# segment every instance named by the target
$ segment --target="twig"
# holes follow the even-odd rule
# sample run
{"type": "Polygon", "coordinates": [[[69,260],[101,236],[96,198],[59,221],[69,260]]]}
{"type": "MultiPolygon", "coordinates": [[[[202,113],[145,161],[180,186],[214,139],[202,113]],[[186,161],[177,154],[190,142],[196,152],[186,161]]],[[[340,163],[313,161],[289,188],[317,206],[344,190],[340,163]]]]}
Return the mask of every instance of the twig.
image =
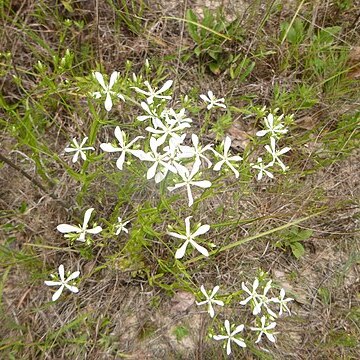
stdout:
{"type": "Polygon", "coordinates": [[[40,183],[35,177],[30,175],[25,171],[18,166],[9,159],[2,154],[0,152],[0,160],[4,162],[14,169],[18,171],[32,183],[47,195],[51,197],[53,199],[60,202],[64,207],[68,206],[60,199],[55,195],[53,193],[49,192],[47,188],[40,183]]]}

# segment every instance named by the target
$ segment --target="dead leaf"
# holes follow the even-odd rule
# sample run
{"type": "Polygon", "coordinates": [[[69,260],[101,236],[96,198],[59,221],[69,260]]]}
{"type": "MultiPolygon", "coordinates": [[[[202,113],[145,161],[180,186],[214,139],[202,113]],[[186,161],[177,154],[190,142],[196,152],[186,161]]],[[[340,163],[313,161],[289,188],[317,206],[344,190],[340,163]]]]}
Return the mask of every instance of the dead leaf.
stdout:
{"type": "Polygon", "coordinates": [[[184,312],[190,308],[193,304],[195,301],[195,296],[192,294],[188,292],[182,291],[180,291],[175,294],[171,300],[171,312],[175,314],[184,312]]]}
{"type": "Polygon", "coordinates": [[[348,73],[348,77],[355,79],[360,79],[360,46],[354,46],[356,47],[352,47],[349,53],[348,61],[347,64],[351,69],[348,73]]]}
{"type": "Polygon", "coordinates": [[[316,120],[314,117],[310,116],[305,116],[300,118],[295,121],[297,125],[301,128],[308,130],[310,130],[314,128],[315,126],[316,120]]]}
{"type": "Polygon", "coordinates": [[[245,131],[240,129],[240,125],[236,123],[234,123],[230,128],[227,133],[230,137],[232,140],[232,146],[234,147],[238,147],[242,149],[244,149],[248,146],[250,142],[251,134],[245,131]]]}

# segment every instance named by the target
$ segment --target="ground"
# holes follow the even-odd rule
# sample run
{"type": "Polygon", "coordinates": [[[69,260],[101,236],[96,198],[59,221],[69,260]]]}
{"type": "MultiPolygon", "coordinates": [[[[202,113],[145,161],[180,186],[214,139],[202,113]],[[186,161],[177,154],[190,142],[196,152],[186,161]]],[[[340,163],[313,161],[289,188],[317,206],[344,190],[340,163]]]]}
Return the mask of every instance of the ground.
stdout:
{"type": "MultiPolygon", "coordinates": [[[[205,309],[196,305],[198,289],[203,283],[208,289],[219,284],[224,296],[240,291],[242,282],[252,283],[260,268],[293,298],[292,315],[278,321],[276,345],[265,341],[244,350],[233,346],[233,359],[359,359],[359,184],[360,172],[358,143],[359,105],[359,1],[293,1],[186,1],[181,3],[170,1],[6,1],[0,5],[3,28],[0,43],[1,99],[1,150],[0,317],[0,359],[226,359],[227,355],[222,346],[208,336],[211,327],[218,331],[222,319],[232,318],[234,322],[250,322],[251,315],[238,305],[238,294],[229,307],[219,310],[219,322],[212,322],[205,309]],[[231,118],[213,116],[207,121],[193,113],[196,128],[201,130],[203,141],[219,143],[225,134],[234,139],[232,151],[246,152],[260,125],[253,109],[265,106],[295,115],[288,142],[292,149],[287,159],[291,171],[261,182],[251,179],[249,169],[245,169],[240,180],[229,177],[212,193],[196,204],[193,214],[203,223],[216,224],[209,239],[219,248],[244,239],[244,243],[200,262],[191,255],[181,271],[170,261],[159,240],[173,241],[166,234],[168,224],[175,223],[168,208],[182,220],[189,214],[183,197],[165,199],[155,184],[128,172],[110,174],[115,165],[93,167],[95,178],[86,178],[86,186],[71,172],[64,151],[71,138],[91,127],[93,114],[82,91],[83,78],[101,65],[106,72],[125,69],[127,60],[132,62],[132,71],[139,72],[148,58],[157,77],[174,79],[175,94],[200,94],[210,89],[226,98],[231,112],[231,118]],[[137,237],[109,237],[90,249],[70,244],[55,230],[58,224],[80,217],[81,210],[93,204],[102,219],[110,218],[119,207],[132,214],[139,213],[138,222],[150,227],[137,237]],[[50,291],[43,283],[61,263],[82,271],[81,296],[69,293],[53,304],[50,291]],[[293,227],[300,231],[311,229],[312,234],[302,241],[305,253],[297,259],[284,241],[293,227]],[[54,57],[61,58],[68,47],[75,53],[70,72],[58,72],[59,64],[54,57]],[[205,33],[197,40],[191,34],[191,23],[183,20],[191,8],[205,33]],[[213,22],[201,23],[207,8],[214,14],[220,5],[224,8],[213,22]],[[46,76],[35,68],[38,60],[47,66],[46,76]],[[73,22],[64,31],[66,18],[73,22]]],[[[100,119],[104,125],[97,133],[96,145],[112,138],[114,124],[120,123],[137,133],[131,124],[138,110],[119,101],[109,117],[100,119]]]]}

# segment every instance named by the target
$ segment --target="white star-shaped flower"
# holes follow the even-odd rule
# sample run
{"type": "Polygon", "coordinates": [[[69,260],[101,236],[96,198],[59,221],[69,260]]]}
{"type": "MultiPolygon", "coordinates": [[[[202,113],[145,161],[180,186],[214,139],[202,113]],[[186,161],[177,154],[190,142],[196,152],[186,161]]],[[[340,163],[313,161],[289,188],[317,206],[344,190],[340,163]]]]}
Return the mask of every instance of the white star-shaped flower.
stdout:
{"type": "Polygon", "coordinates": [[[206,304],[208,304],[208,312],[211,318],[213,318],[215,314],[215,312],[212,304],[215,304],[220,306],[224,306],[224,302],[223,301],[214,299],[214,297],[218,291],[219,290],[219,286],[215,286],[212,291],[210,295],[209,296],[203,285],[202,284],[200,289],[202,293],[205,297],[206,299],[205,301],[197,302],[196,303],[198,306],[206,304]]]}
{"type": "Polygon", "coordinates": [[[150,146],[151,152],[143,153],[139,158],[143,161],[149,161],[154,163],[148,170],[147,175],[147,180],[152,179],[155,175],[163,170],[162,176],[157,176],[154,181],[157,183],[163,180],[169,170],[170,171],[176,174],[177,170],[170,162],[169,152],[159,153],[158,150],[159,145],[158,140],[151,136],[150,141],[150,146]]]}
{"type": "Polygon", "coordinates": [[[116,147],[109,143],[102,143],[100,146],[101,149],[106,152],[121,152],[120,156],[116,162],[116,166],[121,170],[123,169],[123,165],[125,161],[126,154],[129,153],[135,156],[140,158],[144,152],[141,150],[133,150],[129,148],[137,141],[145,137],[139,136],[136,137],[126,145],[126,134],[121,130],[119,126],[117,126],[114,133],[120,147],[116,147]]]}
{"type": "MultiPolygon", "coordinates": [[[[45,281],[44,283],[48,286],[60,286],[58,290],[54,293],[52,297],[52,301],[56,301],[60,296],[64,288],[65,287],[74,293],[78,293],[79,289],[75,286],[74,285],[70,285],[69,282],[73,280],[79,276],[80,272],[76,271],[71,274],[65,279],[65,275],[64,266],[61,264],[58,269],[58,270],[60,281],[45,281]]],[[[55,275],[51,275],[52,278],[55,278],[55,275]]]]}
{"type": "Polygon", "coordinates": [[[262,316],[260,322],[261,320],[261,327],[251,327],[251,330],[260,332],[259,333],[259,335],[256,341],[254,342],[256,343],[260,342],[261,339],[263,334],[265,334],[269,341],[275,343],[276,340],[274,335],[270,332],[268,331],[273,329],[276,327],[276,323],[274,322],[271,323],[267,325],[266,322],[266,317],[264,316],[262,316]]]}
{"type": "Polygon", "coordinates": [[[224,324],[226,332],[226,335],[214,335],[213,338],[215,340],[227,340],[226,348],[227,354],[228,355],[232,354],[231,353],[231,342],[235,342],[238,346],[245,348],[247,346],[246,345],[243,338],[235,337],[239,332],[243,331],[244,327],[244,325],[242,324],[238,326],[237,325],[233,331],[231,331],[230,321],[226,320],[225,320],[224,324]]]}
{"type": "Polygon", "coordinates": [[[176,259],[181,259],[185,254],[188,245],[190,244],[196,249],[204,256],[209,256],[207,249],[200,245],[196,243],[194,239],[199,236],[204,234],[209,231],[210,227],[209,225],[200,225],[195,232],[191,233],[190,223],[191,215],[185,219],[186,235],[180,234],[173,232],[168,232],[168,235],[180,239],[185,240],[182,246],[176,251],[175,256],[176,259]]]}
{"type": "Polygon", "coordinates": [[[212,91],[208,91],[207,96],[203,94],[200,95],[200,98],[204,101],[208,103],[207,108],[209,111],[212,107],[216,106],[219,107],[226,108],[226,106],[224,103],[225,99],[223,98],[217,99],[214,95],[212,91]]]}
{"type": "Polygon", "coordinates": [[[185,122],[186,123],[191,123],[193,122],[191,118],[187,117],[185,108],[180,109],[179,112],[177,112],[172,108],[168,109],[165,109],[162,114],[162,117],[167,117],[165,116],[171,117],[178,123],[180,124],[185,122]]]}
{"type": "Polygon", "coordinates": [[[266,165],[262,162],[262,158],[260,157],[259,157],[256,164],[250,163],[252,164],[250,164],[253,169],[255,169],[259,170],[259,172],[257,176],[257,180],[259,181],[262,179],[263,175],[264,174],[265,174],[272,179],[274,178],[273,174],[268,170],[266,170],[274,164],[272,163],[270,163],[266,165]]]}
{"type": "Polygon", "coordinates": [[[85,154],[84,151],[91,150],[95,150],[95,148],[93,147],[84,147],[85,144],[88,139],[88,137],[85,137],[80,144],[77,142],[76,138],[73,138],[72,143],[70,147],[65,148],[65,152],[69,153],[71,152],[75,152],[75,153],[72,160],[73,163],[77,162],[79,156],[79,154],[84,161],[87,159],[85,154]]]}
{"type": "Polygon", "coordinates": [[[277,303],[280,305],[279,315],[280,317],[283,313],[283,310],[285,310],[291,315],[290,309],[287,307],[287,303],[294,300],[293,298],[285,298],[285,291],[283,288],[280,290],[280,294],[279,297],[270,299],[272,302],[277,303]]]}
{"type": "Polygon", "coordinates": [[[281,167],[283,171],[286,171],[287,169],[286,165],[280,160],[279,156],[280,156],[291,150],[291,148],[290,147],[286,147],[280,150],[276,150],[276,141],[274,137],[271,137],[270,140],[270,147],[269,145],[265,145],[265,149],[272,155],[273,161],[272,159],[272,164],[276,163],[281,167]]]}
{"type": "Polygon", "coordinates": [[[148,114],[146,115],[141,115],[137,117],[137,120],[141,121],[145,121],[146,120],[151,119],[155,128],[158,126],[156,124],[160,121],[159,116],[156,112],[156,109],[151,109],[147,103],[145,102],[141,102],[140,107],[148,114]]]}
{"type": "Polygon", "coordinates": [[[128,229],[124,227],[131,221],[126,221],[124,222],[121,217],[118,217],[118,223],[115,225],[116,233],[114,234],[119,235],[123,230],[123,232],[128,233],[128,229]]]}
{"type": "Polygon", "coordinates": [[[213,169],[216,171],[219,171],[223,165],[224,164],[226,164],[234,173],[236,178],[240,177],[239,176],[239,173],[235,168],[230,162],[231,161],[241,161],[242,157],[237,155],[235,156],[228,156],[231,155],[230,151],[231,141],[230,137],[227,136],[224,141],[223,143],[223,147],[224,153],[223,155],[216,152],[215,151],[215,155],[221,158],[223,160],[221,160],[215,164],[213,169]]]}
{"type": "Polygon", "coordinates": [[[164,122],[159,121],[156,123],[157,127],[156,129],[151,127],[146,127],[146,129],[145,130],[151,133],[156,135],[160,135],[160,136],[157,140],[158,144],[161,145],[165,142],[168,137],[181,139],[180,138],[182,137],[176,132],[180,132],[186,128],[188,128],[192,126],[188,123],[184,122],[179,124],[176,120],[172,120],[167,117],[164,122]]]}
{"type": "Polygon", "coordinates": [[[257,132],[256,135],[260,137],[264,136],[269,133],[271,137],[273,137],[277,138],[279,133],[280,134],[284,134],[288,131],[281,122],[281,121],[284,116],[283,114],[277,118],[276,123],[277,123],[275,126],[274,122],[274,118],[273,114],[269,113],[268,116],[264,118],[264,121],[266,129],[257,132]]]}
{"type": "Polygon", "coordinates": [[[175,184],[173,187],[168,187],[168,190],[171,191],[182,187],[186,187],[189,201],[188,206],[192,206],[193,202],[194,202],[192,193],[191,188],[191,186],[194,186],[202,188],[207,188],[211,187],[211,182],[207,180],[194,180],[195,175],[198,173],[199,169],[199,163],[194,163],[191,172],[186,168],[184,166],[180,167],[175,165],[178,173],[180,177],[181,177],[183,181],[175,184]]]}
{"type": "Polygon", "coordinates": [[[181,152],[179,155],[180,158],[184,158],[195,157],[195,163],[201,164],[201,159],[204,159],[208,166],[208,169],[212,165],[211,161],[203,154],[207,151],[212,150],[213,144],[207,144],[206,146],[202,147],[199,143],[199,139],[197,135],[192,133],[191,137],[193,146],[179,146],[181,152]]]}
{"type": "Polygon", "coordinates": [[[258,303],[259,294],[257,293],[257,289],[259,285],[259,281],[256,277],[253,283],[252,289],[251,292],[247,286],[246,286],[244,282],[242,282],[241,286],[243,291],[245,291],[249,296],[245,299],[241,301],[240,302],[241,305],[245,305],[246,304],[251,300],[253,300],[256,306],[258,303]]]}
{"type": "Polygon", "coordinates": [[[79,235],[75,239],[82,242],[85,242],[86,238],[86,234],[97,234],[101,232],[102,230],[101,226],[97,226],[91,229],[88,229],[88,224],[92,213],[94,209],[95,208],[89,208],[85,213],[84,218],[83,225],[73,226],[75,225],[61,224],[56,227],[58,231],[66,234],[65,237],[70,237],[72,236],[67,234],[71,233],[75,233],[79,235]]]}
{"type": "Polygon", "coordinates": [[[173,82],[172,80],[167,80],[164,84],[160,89],[156,90],[153,89],[148,81],[143,82],[148,89],[148,91],[145,91],[137,87],[133,87],[135,91],[144,95],[147,96],[146,102],[150,105],[154,102],[154,98],[163,99],[171,99],[171,96],[163,95],[159,95],[166,91],[172,86],[173,82]]]}
{"type": "Polygon", "coordinates": [[[119,93],[112,91],[112,89],[117,80],[119,76],[119,72],[115,71],[111,74],[110,78],[109,83],[107,86],[105,83],[103,75],[99,72],[94,72],[93,74],[96,79],[99,83],[101,85],[102,89],[101,91],[94,92],[92,95],[97,99],[101,98],[103,94],[104,95],[106,96],[104,105],[106,110],[110,111],[113,105],[112,98],[112,96],[116,96],[122,100],[125,101],[124,96],[119,93]]]}

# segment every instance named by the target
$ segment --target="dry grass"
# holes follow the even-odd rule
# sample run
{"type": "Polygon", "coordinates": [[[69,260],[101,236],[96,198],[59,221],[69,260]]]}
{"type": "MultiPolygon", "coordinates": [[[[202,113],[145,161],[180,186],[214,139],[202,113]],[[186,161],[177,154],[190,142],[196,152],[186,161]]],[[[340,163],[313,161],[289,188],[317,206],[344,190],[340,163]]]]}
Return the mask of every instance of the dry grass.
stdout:
{"type": "MultiPolygon", "coordinates": [[[[155,259],[166,259],[166,251],[157,243],[133,266],[124,269],[125,256],[120,255],[123,244],[114,239],[107,247],[97,246],[91,256],[77,247],[71,247],[55,230],[57,225],[68,220],[78,209],[74,200],[81,186],[62,170],[61,164],[54,164],[45,156],[51,178],[58,179],[53,187],[39,175],[30,150],[2,124],[2,153],[29,174],[43,182],[49,190],[47,194],[5,163],[1,169],[0,192],[1,215],[3,224],[1,242],[10,252],[0,251],[1,299],[0,358],[31,359],[225,359],[223,348],[207,339],[208,317],[196,307],[193,295],[186,289],[165,290],[156,284],[149,284],[148,275],[163,273],[155,259]],[[61,262],[67,267],[82,269],[81,297],[66,296],[54,306],[48,303],[49,295],[42,282],[61,262]],[[179,327],[187,328],[188,335],[180,339],[175,334],[179,327]],[[20,212],[23,202],[27,204],[25,212],[20,212]]],[[[212,197],[201,202],[196,210],[202,223],[219,223],[238,218],[259,220],[228,228],[220,227],[212,231],[210,241],[223,245],[283,225],[323,207],[334,209],[299,226],[314,230],[313,236],[304,243],[306,254],[299,259],[273,246],[279,238],[276,233],[246,244],[205,261],[189,264],[187,268],[192,284],[213,286],[217,282],[226,294],[239,290],[243,281],[252,281],[260,267],[297,299],[292,306],[293,316],[278,323],[278,341],[275,347],[265,344],[270,359],[356,359],[360,357],[357,341],[359,334],[359,241],[358,237],[359,153],[355,151],[349,158],[346,145],[330,163],[319,165],[322,155],[316,156],[329,140],[325,135],[331,133],[344,113],[351,113],[360,103],[347,91],[332,100],[324,95],[317,105],[296,111],[296,119],[312,118],[307,124],[299,122],[294,128],[293,140],[299,142],[290,159],[291,174],[280,176],[278,181],[258,183],[229,181],[212,197]]],[[[262,52],[272,49],[275,54],[258,58],[255,70],[245,82],[239,83],[224,72],[215,77],[204,65],[208,60],[191,57],[189,61],[182,61],[181,51],[191,52],[193,44],[183,23],[163,18],[167,16],[183,17],[187,8],[201,9],[203,1],[177,3],[172,1],[146,5],[143,14],[136,14],[142,19],[142,32],[137,34],[121,22],[108,1],[27,1],[6,1],[1,10],[4,24],[0,45],[1,52],[11,51],[12,56],[9,64],[2,58],[2,97],[11,105],[28,96],[41,104],[44,94],[37,92],[38,79],[32,74],[33,65],[40,59],[49,59],[52,50],[57,51],[63,18],[84,22],[84,28],[71,27],[60,49],[75,48],[76,61],[81,62],[76,76],[84,76],[100,62],[107,71],[123,67],[127,59],[133,61],[135,69],[141,67],[145,58],[166,59],[168,73],[177,80],[176,91],[183,94],[197,87],[202,90],[211,88],[230,99],[233,106],[240,108],[245,105],[249,93],[261,100],[259,104],[272,103],[275,84],[281,83],[290,93],[301,80],[301,69],[279,70],[286,48],[279,45],[274,51],[271,28],[279,28],[280,22],[293,16],[298,4],[291,2],[261,27],[256,26],[266,15],[266,6],[258,1],[244,2],[239,12],[248,35],[243,43],[229,45],[230,50],[254,55],[262,47],[262,52]],[[61,3],[72,3],[73,13],[67,10],[61,3]],[[20,86],[12,80],[15,75],[23,79],[20,86]],[[51,48],[45,49],[40,40],[51,48]],[[33,31],[39,38],[30,37],[33,31]]],[[[82,202],[89,205],[96,199],[103,217],[111,214],[116,203],[116,194],[123,188],[130,188],[123,212],[135,213],[138,205],[148,202],[155,208],[160,199],[155,185],[146,182],[132,185],[131,173],[114,177],[99,176],[82,202]]],[[[61,153],[67,144],[67,139],[89,124],[90,113],[83,108],[85,101],[63,94],[66,100],[47,104],[46,125],[42,135],[54,152],[61,153]],[[72,103],[70,112],[63,103],[72,103]]],[[[328,2],[306,3],[300,10],[300,17],[308,19],[313,27],[343,25],[342,41],[350,46],[358,45],[359,18],[356,14],[357,2],[353,1],[348,10],[340,11],[336,5],[328,2]]],[[[258,124],[240,114],[226,131],[231,134],[253,134],[258,124]]],[[[112,115],[129,125],[134,112],[129,105],[120,105],[112,115]]],[[[222,313],[242,322],[251,317],[234,306],[222,313]]],[[[254,350],[236,351],[234,359],[265,359],[254,350]]],[[[154,224],[154,231],[164,234],[171,219],[168,214],[160,212],[163,222],[154,224]]],[[[180,218],[187,217],[182,198],[172,205],[180,218]]],[[[102,140],[111,137],[112,127],[106,127],[99,132],[102,140]]],[[[164,287],[175,281],[170,273],[160,280],[164,287]]],[[[11,123],[10,115],[3,108],[2,117],[11,123]]],[[[206,134],[205,139],[214,139],[214,134],[206,134]]],[[[26,114],[26,108],[19,108],[19,114],[26,114]]]]}

